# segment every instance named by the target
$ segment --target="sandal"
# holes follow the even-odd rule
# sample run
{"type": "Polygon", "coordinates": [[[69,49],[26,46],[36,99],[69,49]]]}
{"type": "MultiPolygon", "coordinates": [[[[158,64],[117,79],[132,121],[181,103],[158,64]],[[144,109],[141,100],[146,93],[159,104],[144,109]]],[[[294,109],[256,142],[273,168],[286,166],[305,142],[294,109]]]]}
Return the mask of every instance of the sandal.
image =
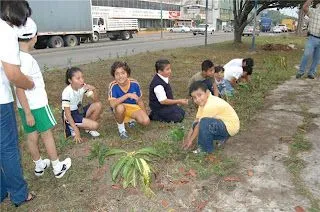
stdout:
{"type": "Polygon", "coordinates": [[[30,195],[31,197],[22,202],[18,204],[14,204],[16,208],[17,207],[18,207],[35,199],[36,197],[37,196],[33,193],[31,192],[28,194],[28,198],[30,193],[30,195]]]}

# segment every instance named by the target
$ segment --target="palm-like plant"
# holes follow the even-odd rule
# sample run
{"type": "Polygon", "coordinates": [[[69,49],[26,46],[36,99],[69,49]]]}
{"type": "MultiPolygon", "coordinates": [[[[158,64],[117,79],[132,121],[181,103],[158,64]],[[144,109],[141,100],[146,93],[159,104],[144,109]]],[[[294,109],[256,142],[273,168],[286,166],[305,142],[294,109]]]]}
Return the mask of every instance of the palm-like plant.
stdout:
{"type": "MultiPolygon", "coordinates": [[[[150,187],[151,181],[151,175],[153,171],[152,167],[148,164],[153,160],[150,158],[155,156],[160,157],[160,156],[155,149],[149,147],[143,148],[137,151],[130,152],[120,149],[110,149],[106,151],[105,148],[99,148],[103,150],[98,151],[96,146],[92,150],[97,157],[98,157],[99,161],[106,158],[111,156],[122,155],[117,161],[111,168],[112,181],[118,182],[122,179],[122,184],[124,188],[126,188],[131,185],[131,186],[135,187],[138,185],[142,186],[143,190],[148,197],[154,194],[150,187]],[[103,156],[100,154],[103,153],[103,156]]],[[[89,159],[93,159],[90,156],[89,159]]]]}

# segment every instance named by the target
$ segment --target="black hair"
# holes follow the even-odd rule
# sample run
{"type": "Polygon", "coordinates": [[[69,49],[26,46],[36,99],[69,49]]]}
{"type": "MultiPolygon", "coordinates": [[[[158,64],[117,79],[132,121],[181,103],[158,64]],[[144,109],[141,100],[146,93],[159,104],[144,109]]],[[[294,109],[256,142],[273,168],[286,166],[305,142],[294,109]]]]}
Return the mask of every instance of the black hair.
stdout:
{"type": "Polygon", "coordinates": [[[22,25],[25,25],[27,18],[31,16],[32,12],[28,2],[24,0],[1,0],[1,19],[10,23],[18,27],[22,25]]]}
{"type": "Polygon", "coordinates": [[[164,70],[166,66],[170,64],[169,60],[165,59],[160,59],[156,61],[155,66],[156,71],[158,74],[158,71],[162,71],[164,70]]]}
{"type": "Polygon", "coordinates": [[[226,70],[222,67],[224,66],[215,66],[214,70],[215,72],[216,73],[223,72],[226,70]]]}
{"type": "Polygon", "coordinates": [[[125,62],[120,61],[116,61],[116,63],[115,61],[111,67],[111,71],[110,72],[113,77],[115,77],[115,73],[116,69],[121,68],[123,68],[126,72],[129,77],[131,73],[131,70],[127,63],[125,62]]]}
{"type": "Polygon", "coordinates": [[[74,73],[78,72],[82,72],[82,70],[80,68],[76,67],[70,67],[72,68],[68,68],[66,72],[66,75],[65,82],[68,86],[70,84],[69,79],[71,80],[74,75],[74,73]]]}
{"type": "Polygon", "coordinates": [[[254,65],[254,60],[251,58],[245,58],[244,57],[243,62],[245,62],[246,65],[245,66],[253,67],[254,65]]]}
{"type": "Polygon", "coordinates": [[[252,67],[250,66],[245,66],[247,67],[243,67],[243,71],[247,73],[247,75],[251,75],[253,71],[252,67]]]}
{"type": "Polygon", "coordinates": [[[314,8],[316,8],[317,4],[319,4],[320,2],[320,0],[314,0],[312,6],[314,8]]]}
{"type": "Polygon", "coordinates": [[[208,90],[209,90],[207,85],[201,81],[196,81],[192,83],[189,88],[189,94],[191,97],[191,93],[199,89],[200,89],[205,92],[208,90]]]}
{"type": "Polygon", "coordinates": [[[214,66],[213,62],[210,60],[207,60],[203,61],[201,65],[202,71],[206,71],[214,66]]]}

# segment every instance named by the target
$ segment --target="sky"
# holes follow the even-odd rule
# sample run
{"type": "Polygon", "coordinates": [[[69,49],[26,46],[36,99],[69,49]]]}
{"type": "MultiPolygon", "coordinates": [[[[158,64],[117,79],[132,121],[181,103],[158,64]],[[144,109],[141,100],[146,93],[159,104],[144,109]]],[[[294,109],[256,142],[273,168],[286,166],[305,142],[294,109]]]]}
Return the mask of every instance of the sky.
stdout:
{"type": "Polygon", "coordinates": [[[297,9],[298,8],[292,8],[294,9],[288,8],[284,8],[286,9],[282,9],[279,11],[283,14],[291,16],[298,18],[297,9]]]}

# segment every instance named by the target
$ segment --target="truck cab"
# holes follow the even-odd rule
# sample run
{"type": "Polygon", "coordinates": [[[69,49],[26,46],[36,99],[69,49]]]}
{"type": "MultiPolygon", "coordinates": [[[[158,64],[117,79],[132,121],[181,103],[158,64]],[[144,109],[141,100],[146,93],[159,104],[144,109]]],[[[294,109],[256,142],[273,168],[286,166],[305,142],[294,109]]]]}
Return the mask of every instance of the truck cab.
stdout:
{"type": "Polygon", "coordinates": [[[107,37],[111,40],[116,40],[120,38],[123,40],[127,40],[133,37],[132,35],[138,32],[139,29],[138,24],[138,20],[136,19],[117,19],[105,17],[101,17],[97,16],[98,17],[93,17],[92,21],[94,34],[93,33],[92,40],[94,42],[98,42],[100,38],[107,37]]]}

